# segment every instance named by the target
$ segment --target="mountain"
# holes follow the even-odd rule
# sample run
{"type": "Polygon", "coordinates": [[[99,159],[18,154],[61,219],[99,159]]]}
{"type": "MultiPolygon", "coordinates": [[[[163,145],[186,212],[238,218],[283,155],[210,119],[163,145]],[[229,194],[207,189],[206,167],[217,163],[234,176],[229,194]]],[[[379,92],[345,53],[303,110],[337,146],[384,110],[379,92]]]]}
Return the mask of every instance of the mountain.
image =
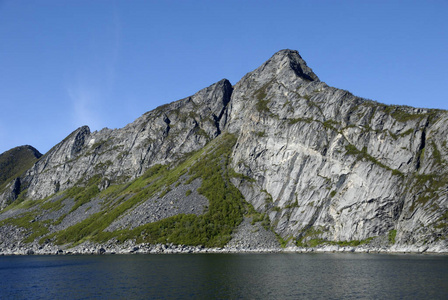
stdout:
{"type": "Polygon", "coordinates": [[[4,208],[9,202],[15,200],[17,194],[20,190],[20,176],[34,164],[42,155],[40,152],[31,146],[27,145],[21,146],[8,150],[0,155],[0,190],[4,190],[7,184],[9,184],[11,195],[4,195],[3,201],[0,205],[0,208],[4,208]]]}
{"type": "MultiPolygon", "coordinates": [[[[280,245],[295,249],[356,249],[386,251],[447,252],[448,162],[448,115],[447,111],[386,105],[354,96],[347,91],[328,86],[310,69],[297,51],[281,50],[257,69],[247,74],[235,85],[224,79],[186,98],[155,108],[120,130],[105,129],[93,132],[86,126],[79,128],[43,156],[16,179],[7,181],[0,190],[0,247],[4,252],[31,248],[38,252],[56,248],[77,249],[83,245],[107,245],[111,247],[126,247],[118,245],[165,244],[252,249],[273,249],[280,245]]],[[[2,178],[9,178],[1,168],[2,178]]]]}

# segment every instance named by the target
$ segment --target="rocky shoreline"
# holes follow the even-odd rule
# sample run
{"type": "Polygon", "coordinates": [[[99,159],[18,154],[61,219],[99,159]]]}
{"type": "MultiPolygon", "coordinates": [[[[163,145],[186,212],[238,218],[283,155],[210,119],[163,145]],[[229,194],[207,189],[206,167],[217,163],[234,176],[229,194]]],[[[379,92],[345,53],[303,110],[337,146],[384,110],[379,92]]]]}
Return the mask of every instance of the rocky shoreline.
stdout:
{"type": "Polygon", "coordinates": [[[0,243],[0,256],[11,255],[102,255],[125,254],[190,254],[213,253],[334,253],[380,253],[401,254],[405,253],[424,254],[448,254],[446,247],[442,242],[428,245],[391,245],[383,238],[376,238],[369,243],[356,246],[348,246],[321,244],[315,247],[299,247],[290,242],[286,247],[282,247],[274,233],[262,226],[260,222],[252,223],[252,218],[245,218],[232,234],[232,238],[224,247],[216,248],[209,248],[201,245],[197,246],[169,244],[138,243],[134,240],[130,240],[120,243],[115,238],[103,243],[98,243],[87,241],[77,245],[55,245],[49,240],[45,244],[31,243],[25,243],[11,237],[8,242],[0,243]]]}
{"type": "Polygon", "coordinates": [[[189,254],[212,253],[230,253],[234,254],[243,253],[374,253],[397,254],[438,254],[447,255],[448,253],[441,247],[419,247],[394,247],[386,248],[368,247],[362,246],[356,247],[346,246],[328,245],[319,247],[307,248],[292,246],[282,248],[278,247],[272,248],[250,248],[243,247],[227,246],[220,248],[208,248],[201,246],[196,246],[165,244],[136,244],[131,242],[127,242],[119,245],[115,244],[96,244],[88,242],[71,248],[65,248],[52,245],[24,247],[20,246],[12,249],[0,249],[0,256],[27,255],[103,255],[126,254],[189,254]]]}
{"type": "Polygon", "coordinates": [[[281,246],[275,234],[270,230],[262,226],[261,222],[252,223],[252,218],[245,218],[232,234],[232,238],[224,247],[216,248],[209,248],[201,245],[197,246],[169,244],[138,243],[134,240],[128,240],[124,242],[119,242],[115,238],[103,243],[87,241],[77,245],[54,245],[51,241],[47,241],[43,244],[22,242],[17,236],[21,231],[16,227],[16,231],[10,229],[5,233],[17,232],[9,236],[4,236],[5,240],[0,244],[0,256],[21,255],[102,255],[125,254],[189,254],[212,253],[334,253],[380,253],[401,254],[405,253],[424,254],[448,254],[446,245],[442,242],[419,246],[413,245],[388,244],[387,239],[379,237],[375,238],[369,243],[356,246],[349,246],[322,244],[315,247],[299,247],[290,242],[285,247],[281,246]]]}

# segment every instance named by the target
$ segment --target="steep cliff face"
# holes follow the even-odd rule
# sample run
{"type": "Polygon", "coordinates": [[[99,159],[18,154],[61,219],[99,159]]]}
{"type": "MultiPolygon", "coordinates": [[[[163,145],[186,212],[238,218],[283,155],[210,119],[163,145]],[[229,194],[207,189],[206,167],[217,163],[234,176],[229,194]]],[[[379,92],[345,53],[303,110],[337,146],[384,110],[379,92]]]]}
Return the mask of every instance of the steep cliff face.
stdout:
{"type": "Polygon", "coordinates": [[[448,178],[447,161],[448,114],[441,111],[389,106],[362,99],[347,92],[330,87],[320,81],[305,64],[297,52],[286,50],[278,53],[259,68],[245,76],[235,87],[228,113],[229,117],[228,130],[239,134],[232,158],[235,171],[253,178],[255,182],[240,180],[235,182],[247,200],[257,209],[268,213],[276,231],[286,239],[292,238],[300,244],[309,245],[309,241],[363,241],[375,236],[393,236],[398,246],[411,244],[420,246],[440,240],[441,235],[446,237],[446,222],[448,178]]]}
{"type": "Polygon", "coordinates": [[[283,244],[311,247],[325,244],[353,246],[367,244],[398,250],[427,251],[447,251],[448,163],[448,113],[444,111],[385,105],[357,97],[346,91],[331,87],[320,81],[296,51],[281,50],[257,69],[247,74],[233,88],[227,80],[223,80],[189,97],[160,107],[144,115],[122,129],[91,132],[88,127],[80,127],[52,149],[19,178],[21,184],[16,188],[13,180],[6,184],[0,202],[6,204],[18,198],[0,217],[4,231],[20,224],[19,219],[43,222],[21,238],[28,241],[75,242],[74,233],[78,225],[91,228],[81,238],[107,239],[140,238],[145,236],[176,243],[196,243],[192,231],[202,237],[201,244],[220,245],[229,240],[229,234],[242,220],[241,212],[245,211],[245,229],[249,219],[269,224],[283,244]],[[41,209],[29,210],[23,202],[42,203],[41,209]],[[167,237],[155,235],[153,225],[158,223],[167,237]],[[233,185],[237,187],[247,203],[239,204],[233,185]],[[230,196],[222,198],[217,189],[230,196]],[[177,226],[185,221],[187,230],[177,226]],[[114,219],[100,216],[113,213],[114,219]],[[76,189],[85,186],[85,192],[76,189]]]}

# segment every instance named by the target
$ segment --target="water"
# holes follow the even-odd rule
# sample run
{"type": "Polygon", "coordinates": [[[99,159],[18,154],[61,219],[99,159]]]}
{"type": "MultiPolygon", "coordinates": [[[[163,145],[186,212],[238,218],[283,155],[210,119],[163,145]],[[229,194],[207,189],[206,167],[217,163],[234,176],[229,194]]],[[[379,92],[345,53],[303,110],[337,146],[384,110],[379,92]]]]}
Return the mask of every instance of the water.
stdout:
{"type": "Polygon", "coordinates": [[[189,298],[200,299],[374,299],[448,299],[448,256],[426,255],[347,254],[204,254],[182,255],[118,255],[96,256],[22,256],[0,257],[0,299],[181,299],[189,298]]]}

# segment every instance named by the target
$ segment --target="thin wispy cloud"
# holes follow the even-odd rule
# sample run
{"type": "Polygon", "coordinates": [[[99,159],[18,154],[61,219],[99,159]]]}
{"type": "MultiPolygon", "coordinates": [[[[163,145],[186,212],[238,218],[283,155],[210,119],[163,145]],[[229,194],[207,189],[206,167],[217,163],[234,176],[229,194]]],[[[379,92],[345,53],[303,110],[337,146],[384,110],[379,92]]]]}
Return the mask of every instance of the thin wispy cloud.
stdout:
{"type": "Polygon", "coordinates": [[[95,32],[91,37],[89,50],[90,55],[79,65],[77,65],[75,70],[71,70],[72,75],[68,79],[65,87],[73,109],[72,114],[73,123],[77,126],[87,125],[93,130],[98,130],[108,125],[108,120],[107,111],[113,97],[113,93],[116,77],[116,68],[120,50],[121,38],[121,24],[117,9],[114,7],[111,17],[109,34],[99,31],[95,32]]]}
{"type": "Polygon", "coordinates": [[[94,129],[98,129],[102,127],[104,123],[100,112],[101,110],[101,96],[99,92],[85,86],[80,85],[75,87],[69,88],[67,90],[68,95],[70,98],[72,104],[73,110],[72,118],[75,126],[89,125],[88,126],[94,129]]]}

